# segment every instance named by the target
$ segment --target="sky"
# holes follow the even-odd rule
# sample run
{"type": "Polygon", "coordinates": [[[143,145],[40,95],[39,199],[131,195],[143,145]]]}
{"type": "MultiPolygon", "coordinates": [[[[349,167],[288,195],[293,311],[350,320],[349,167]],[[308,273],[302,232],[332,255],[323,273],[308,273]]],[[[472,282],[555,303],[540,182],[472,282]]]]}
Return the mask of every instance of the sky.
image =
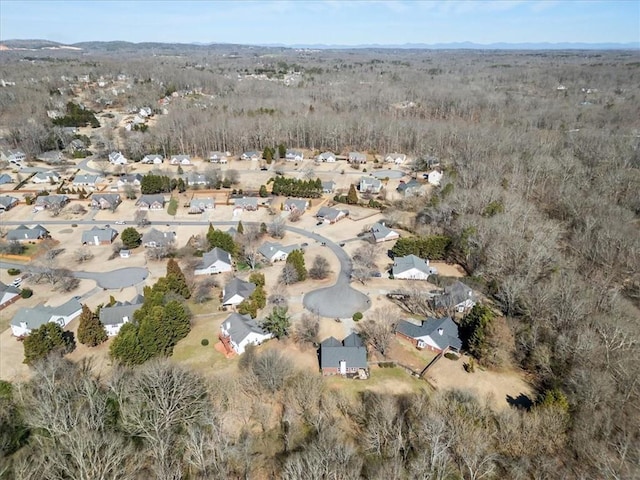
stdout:
{"type": "Polygon", "coordinates": [[[273,0],[127,1],[71,0],[66,1],[0,0],[0,40],[15,39],[43,39],[67,43],[121,40],[135,42],[215,43],[307,45],[320,44],[343,45],[384,44],[472,42],[481,44],[561,42],[614,43],[640,42],[640,0],[604,1],[564,0],[388,0],[384,1],[348,0],[273,0]]]}

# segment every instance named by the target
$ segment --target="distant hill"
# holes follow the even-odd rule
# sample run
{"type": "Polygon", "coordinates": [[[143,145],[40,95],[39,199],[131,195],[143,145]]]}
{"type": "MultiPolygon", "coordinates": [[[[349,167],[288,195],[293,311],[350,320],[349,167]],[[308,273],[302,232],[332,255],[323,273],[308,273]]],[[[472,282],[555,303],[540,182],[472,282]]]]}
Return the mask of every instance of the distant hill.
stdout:
{"type": "Polygon", "coordinates": [[[35,39],[13,39],[0,42],[0,49],[5,50],[38,50],[55,48],[66,47],[68,46],[58,42],[56,42],[47,40],[35,39]]]}

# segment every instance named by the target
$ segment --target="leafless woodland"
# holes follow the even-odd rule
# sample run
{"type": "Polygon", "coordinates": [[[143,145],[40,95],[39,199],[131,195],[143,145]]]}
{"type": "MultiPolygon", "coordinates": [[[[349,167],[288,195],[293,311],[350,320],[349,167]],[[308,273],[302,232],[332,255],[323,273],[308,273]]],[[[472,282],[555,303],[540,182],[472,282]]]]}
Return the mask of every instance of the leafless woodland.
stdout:
{"type": "Polygon", "coordinates": [[[208,385],[194,374],[161,362],[121,372],[106,385],[91,377],[83,367],[57,362],[39,366],[32,382],[13,386],[12,394],[0,399],[0,453],[6,478],[332,478],[525,479],[584,478],[634,478],[640,470],[640,341],[640,65],[637,52],[572,52],[302,51],[235,47],[162,51],[160,47],[115,54],[88,46],[88,53],[3,52],[0,58],[0,77],[16,85],[0,88],[0,119],[6,143],[34,155],[46,148],[53,128],[45,112],[77,98],[67,80],[81,74],[112,79],[123,72],[132,86],[116,96],[91,84],[81,100],[100,113],[106,100],[123,109],[157,104],[168,91],[180,92],[151,130],[103,139],[105,149],[117,142],[132,159],[150,152],[201,154],[216,150],[240,153],[283,143],[289,147],[336,151],[403,152],[419,160],[432,156],[442,163],[447,183],[430,198],[387,205],[386,214],[417,233],[447,234],[454,241],[454,256],[506,316],[517,344],[511,361],[528,372],[540,393],[556,389],[566,395],[568,406],[538,404],[528,410],[514,409],[497,413],[463,392],[440,392],[428,396],[367,394],[356,401],[326,387],[321,378],[296,372],[284,359],[269,359],[273,373],[285,375],[268,390],[257,373],[265,359],[247,358],[242,380],[220,377],[208,385]],[[271,79],[250,77],[266,71],[271,79]]]}

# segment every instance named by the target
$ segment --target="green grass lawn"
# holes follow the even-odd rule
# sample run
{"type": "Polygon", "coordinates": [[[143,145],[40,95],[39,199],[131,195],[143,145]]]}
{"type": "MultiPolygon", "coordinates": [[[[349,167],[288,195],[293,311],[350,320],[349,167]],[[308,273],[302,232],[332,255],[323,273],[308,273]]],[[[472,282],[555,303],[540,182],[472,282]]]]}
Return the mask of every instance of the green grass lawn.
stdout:
{"type": "Polygon", "coordinates": [[[374,390],[380,392],[398,393],[409,392],[414,392],[429,389],[429,385],[424,381],[411,376],[406,371],[398,367],[393,368],[372,368],[370,371],[370,378],[366,380],[361,380],[347,379],[340,377],[326,377],[327,385],[331,388],[337,389],[349,395],[354,397],[367,390],[374,390]]]}
{"type": "Polygon", "coordinates": [[[178,201],[175,197],[171,197],[167,210],[168,214],[174,216],[176,215],[178,207],[178,201]]]}

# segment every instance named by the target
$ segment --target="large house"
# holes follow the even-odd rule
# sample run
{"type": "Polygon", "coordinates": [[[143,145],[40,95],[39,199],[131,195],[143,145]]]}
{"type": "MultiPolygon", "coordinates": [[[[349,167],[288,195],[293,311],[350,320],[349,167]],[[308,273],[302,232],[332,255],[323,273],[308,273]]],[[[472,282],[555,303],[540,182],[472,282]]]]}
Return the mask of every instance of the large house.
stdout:
{"type": "Polygon", "coordinates": [[[367,350],[362,340],[358,334],[354,332],[349,335],[341,342],[334,337],[330,337],[322,342],[319,350],[320,368],[323,376],[338,375],[353,377],[357,375],[366,377],[368,371],[367,354],[367,350]]]}
{"type": "Polygon", "coordinates": [[[163,163],[164,162],[164,158],[160,155],[156,154],[147,154],[141,161],[141,163],[146,164],[152,164],[159,165],[163,163]]]}
{"type": "Polygon", "coordinates": [[[35,209],[40,210],[51,208],[61,208],[65,206],[70,200],[68,196],[64,195],[41,195],[37,197],[34,205],[35,209]]]}
{"type": "Polygon", "coordinates": [[[0,160],[12,163],[18,163],[26,160],[26,154],[22,151],[18,149],[10,149],[2,147],[0,150],[0,160]]]}
{"type": "Polygon", "coordinates": [[[439,170],[432,170],[431,172],[424,174],[424,178],[426,178],[430,185],[439,186],[441,182],[443,175],[439,170]]]}
{"type": "Polygon", "coordinates": [[[376,243],[380,243],[385,241],[394,240],[399,238],[399,234],[395,231],[389,228],[383,223],[375,223],[371,228],[372,237],[376,243]]]}
{"type": "Polygon", "coordinates": [[[363,153],[357,152],[349,152],[348,157],[348,162],[354,164],[366,164],[367,162],[367,155],[363,153]]]}
{"type": "Polygon", "coordinates": [[[48,183],[56,183],[60,181],[60,176],[56,172],[50,171],[45,172],[37,172],[31,179],[32,182],[37,184],[48,183]]]}
{"type": "Polygon", "coordinates": [[[135,311],[141,308],[144,302],[144,297],[140,295],[136,295],[130,302],[117,302],[113,305],[100,308],[99,320],[104,326],[108,336],[114,336],[118,334],[123,325],[132,321],[135,311]]]}
{"type": "Polygon", "coordinates": [[[118,232],[114,229],[109,227],[101,227],[95,226],[88,230],[84,231],[82,234],[82,244],[89,245],[110,245],[117,236],[118,232]]]}
{"type": "Polygon", "coordinates": [[[143,175],[139,174],[134,174],[122,175],[118,178],[117,185],[120,189],[128,185],[137,187],[141,185],[141,180],[142,182],[143,175]]]}
{"type": "Polygon", "coordinates": [[[187,173],[186,178],[186,182],[190,185],[207,185],[209,182],[206,175],[193,171],[191,171],[187,173]]]}
{"type": "Polygon", "coordinates": [[[170,159],[170,164],[175,165],[190,165],[192,164],[190,155],[180,154],[178,155],[172,155],[170,159]]]}
{"type": "Polygon", "coordinates": [[[82,306],[75,297],[61,305],[56,307],[48,306],[38,306],[31,308],[23,308],[17,311],[11,322],[12,334],[17,337],[22,337],[30,334],[32,330],[36,329],[49,322],[54,322],[63,327],[75,318],[79,316],[82,310],[82,306]]]}
{"type": "Polygon", "coordinates": [[[7,241],[12,241],[25,242],[39,240],[45,238],[49,236],[49,232],[45,228],[40,225],[37,225],[32,228],[30,228],[24,225],[21,225],[16,228],[12,230],[8,231],[6,237],[7,241]]]}
{"type": "Polygon", "coordinates": [[[258,251],[261,255],[265,257],[269,262],[282,261],[286,260],[288,256],[291,252],[295,250],[300,249],[299,245],[295,244],[287,246],[282,246],[281,244],[273,242],[265,242],[259,247],[258,251]]]}
{"type": "Polygon", "coordinates": [[[211,163],[226,164],[229,156],[230,156],[230,152],[210,152],[208,158],[211,163]]]}
{"type": "Polygon", "coordinates": [[[401,181],[399,185],[396,189],[397,192],[401,194],[405,197],[410,197],[423,194],[424,185],[415,179],[412,179],[408,182],[401,181]]]}
{"type": "Polygon", "coordinates": [[[388,153],[384,158],[384,162],[387,163],[393,163],[397,165],[401,165],[401,164],[405,163],[406,159],[407,158],[405,154],[397,153],[388,153]]]}
{"type": "Polygon", "coordinates": [[[233,271],[233,265],[231,255],[223,249],[216,247],[203,255],[201,263],[194,269],[194,275],[208,275],[229,272],[233,271]]]}
{"type": "Polygon", "coordinates": [[[4,195],[0,197],[0,211],[5,211],[9,210],[19,203],[19,200],[15,197],[4,195]]]}
{"type": "Polygon", "coordinates": [[[259,345],[268,339],[273,338],[272,334],[262,329],[255,320],[248,315],[241,315],[237,313],[233,313],[222,322],[221,327],[220,339],[227,349],[231,349],[238,354],[242,354],[248,345],[259,345]]]}
{"type": "Polygon", "coordinates": [[[114,165],[125,165],[129,162],[128,161],[120,151],[116,152],[114,151],[109,154],[108,159],[109,157],[109,162],[114,165]]]}
{"type": "Polygon", "coordinates": [[[0,174],[0,185],[11,183],[13,182],[13,180],[11,176],[3,173],[4,174],[0,174]]]}
{"type": "Polygon", "coordinates": [[[288,161],[301,161],[304,159],[304,155],[302,151],[293,150],[287,149],[285,153],[285,160],[288,161]]]}
{"type": "Polygon", "coordinates": [[[323,193],[333,193],[335,189],[336,185],[336,182],[332,180],[328,181],[322,181],[322,189],[323,193]]]}
{"type": "Polygon", "coordinates": [[[346,217],[349,215],[349,211],[344,209],[339,209],[322,206],[315,215],[318,219],[331,224],[335,223],[341,219],[346,217]]]}
{"type": "Polygon", "coordinates": [[[74,177],[72,184],[75,188],[80,187],[88,187],[92,189],[96,187],[96,184],[102,181],[104,179],[100,175],[96,174],[79,174],[74,177]]]}
{"type": "Polygon", "coordinates": [[[121,202],[121,198],[119,194],[110,194],[94,193],[91,198],[91,207],[95,209],[115,209],[121,202]]]}
{"type": "Polygon", "coordinates": [[[207,210],[211,210],[215,208],[215,203],[214,199],[209,197],[210,198],[191,198],[189,206],[189,211],[188,213],[192,214],[196,214],[201,213],[207,210]]]}
{"type": "Polygon", "coordinates": [[[289,198],[285,200],[283,208],[287,211],[291,212],[296,211],[304,213],[309,206],[309,201],[305,199],[296,199],[294,198],[292,199],[289,198]]]}
{"type": "Polygon", "coordinates": [[[442,318],[428,318],[422,321],[418,324],[407,321],[400,321],[396,327],[396,334],[411,341],[417,348],[421,349],[425,348],[435,352],[460,351],[462,344],[458,332],[458,327],[449,316],[442,318]]]}
{"type": "Polygon", "coordinates": [[[334,163],[336,160],[336,156],[333,152],[327,151],[318,155],[316,159],[319,162],[334,163]]]}
{"type": "Polygon", "coordinates": [[[429,267],[429,260],[424,260],[412,254],[401,257],[395,257],[392,272],[394,279],[428,280],[429,275],[437,274],[437,270],[433,267],[429,267]]]}
{"type": "Polygon", "coordinates": [[[36,158],[48,164],[60,164],[63,160],[63,155],[62,151],[56,150],[51,150],[38,154],[36,158]]]}
{"type": "Polygon", "coordinates": [[[156,248],[165,247],[173,244],[176,240],[176,232],[166,232],[160,231],[154,228],[152,228],[144,233],[141,239],[142,245],[149,248],[156,248]]]}
{"type": "Polygon", "coordinates": [[[257,287],[254,283],[241,280],[237,278],[232,278],[224,287],[222,293],[222,306],[234,306],[239,304],[250,296],[257,287]]]}
{"type": "Polygon", "coordinates": [[[453,309],[460,313],[472,308],[476,302],[476,298],[472,289],[460,281],[458,281],[452,285],[445,287],[443,292],[434,298],[434,305],[436,309],[447,311],[453,309]]]}
{"type": "Polygon", "coordinates": [[[254,211],[258,209],[258,198],[254,197],[244,197],[240,198],[236,198],[234,201],[234,209],[241,209],[247,211],[254,211]]]}
{"type": "Polygon", "coordinates": [[[243,160],[250,160],[255,161],[259,160],[262,156],[259,152],[255,151],[248,151],[240,155],[240,159],[243,160]]]}
{"type": "Polygon", "coordinates": [[[0,283],[0,310],[13,303],[20,298],[20,290],[16,287],[12,285],[7,285],[1,282],[0,283]]]}
{"type": "Polygon", "coordinates": [[[151,194],[147,195],[143,195],[137,200],[135,205],[141,210],[160,210],[164,208],[165,202],[165,197],[160,194],[151,194]]]}
{"type": "Polygon", "coordinates": [[[365,193],[372,193],[376,194],[380,192],[382,188],[382,182],[378,178],[372,177],[361,177],[359,185],[359,191],[365,193]]]}

